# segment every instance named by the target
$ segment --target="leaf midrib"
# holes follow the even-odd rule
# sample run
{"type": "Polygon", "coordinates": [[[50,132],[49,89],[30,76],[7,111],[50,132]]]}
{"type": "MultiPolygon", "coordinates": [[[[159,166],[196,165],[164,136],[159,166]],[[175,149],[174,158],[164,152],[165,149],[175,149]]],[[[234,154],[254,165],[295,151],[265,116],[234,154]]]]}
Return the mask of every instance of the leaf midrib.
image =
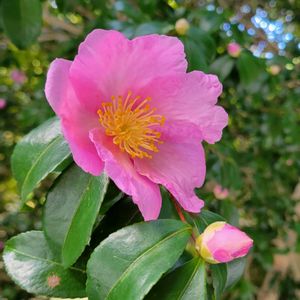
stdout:
{"type": "MultiPolygon", "coordinates": [[[[32,259],[45,262],[52,264],[57,265],[63,268],[64,270],[64,266],[61,263],[47,259],[39,257],[34,256],[24,252],[15,249],[10,246],[8,245],[7,244],[5,253],[6,252],[9,250],[10,250],[15,253],[19,254],[32,259]]],[[[76,271],[83,272],[81,273],[86,273],[86,271],[82,269],[74,267],[70,267],[69,269],[76,271]]]]}
{"type": "Polygon", "coordinates": [[[31,175],[38,163],[49,149],[54,145],[59,142],[64,141],[61,135],[55,137],[40,154],[39,153],[37,158],[30,168],[26,175],[22,185],[22,196],[23,200],[26,198],[27,194],[24,195],[24,186],[28,185],[27,184],[28,178],[30,178],[31,175]]]}
{"type": "Polygon", "coordinates": [[[168,236],[163,239],[153,246],[148,249],[136,258],[123,273],[109,291],[105,298],[105,299],[109,299],[109,297],[112,292],[119,283],[123,281],[126,276],[141,259],[147,254],[156,248],[161,244],[173,237],[185,231],[189,231],[191,230],[190,226],[175,232],[168,236]]]}
{"type": "MultiPolygon", "coordinates": [[[[64,261],[63,256],[64,258],[63,252],[64,254],[65,245],[68,238],[70,234],[71,229],[73,226],[74,220],[82,203],[82,198],[85,198],[86,192],[87,194],[88,189],[90,186],[93,179],[93,176],[90,175],[90,178],[89,178],[86,186],[80,196],[80,200],[81,199],[76,207],[75,211],[74,209],[74,214],[71,216],[73,216],[69,225],[65,236],[62,244],[62,248],[61,257],[62,261],[64,261]]],[[[102,200],[103,202],[103,199],[102,200]]]]}
{"type": "Polygon", "coordinates": [[[201,264],[201,259],[199,258],[197,263],[188,281],[184,287],[181,293],[180,293],[178,298],[176,299],[178,300],[182,299],[182,298],[186,292],[187,289],[193,279],[199,268],[200,262],[201,264]]]}

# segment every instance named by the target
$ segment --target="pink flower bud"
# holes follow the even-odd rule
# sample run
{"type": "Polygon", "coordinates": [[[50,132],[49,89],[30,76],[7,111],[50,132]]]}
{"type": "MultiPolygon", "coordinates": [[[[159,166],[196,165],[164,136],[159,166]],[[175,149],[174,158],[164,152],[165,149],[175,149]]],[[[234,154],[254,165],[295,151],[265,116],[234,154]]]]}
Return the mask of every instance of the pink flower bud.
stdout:
{"type": "Polygon", "coordinates": [[[6,106],[6,100],[2,98],[0,98],[0,110],[5,108],[6,106]]]}
{"type": "Polygon", "coordinates": [[[176,21],[175,28],[176,32],[180,35],[185,35],[189,29],[190,27],[189,23],[185,18],[181,18],[176,21]]]}
{"type": "Polygon", "coordinates": [[[12,80],[16,83],[21,85],[25,83],[27,79],[27,77],[24,72],[16,69],[15,69],[13,70],[12,70],[10,75],[12,80]]]}
{"type": "Polygon", "coordinates": [[[229,195],[229,190],[227,188],[223,188],[221,185],[217,184],[214,188],[213,190],[214,196],[218,199],[222,200],[227,198],[229,195]]]}
{"type": "Polygon", "coordinates": [[[240,54],[241,50],[241,46],[238,44],[234,42],[227,44],[227,50],[229,55],[233,57],[238,57],[240,54]]]}
{"type": "Polygon", "coordinates": [[[269,69],[270,74],[274,75],[274,76],[279,74],[281,70],[280,66],[276,65],[271,65],[269,69]]]}
{"type": "Polygon", "coordinates": [[[208,262],[213,264],[222,263],[228,262],[240,257],[244,257],[249,251],[253,244],[253,240],[244,233],[237,228],[224,222],[214,222],[207,227],[201,235],[197,238],[196,243],[196,248],[199,253],[204,260],[208,262]]]}

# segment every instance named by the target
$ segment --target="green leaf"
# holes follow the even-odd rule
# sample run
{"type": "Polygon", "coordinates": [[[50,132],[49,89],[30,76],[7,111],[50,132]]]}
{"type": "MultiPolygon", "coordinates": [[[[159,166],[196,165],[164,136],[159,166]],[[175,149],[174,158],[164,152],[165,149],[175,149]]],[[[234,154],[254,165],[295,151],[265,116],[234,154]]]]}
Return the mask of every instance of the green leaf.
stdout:
{"type": "Polygon", "coordinates": [[[41,231],[29,231],[31,232],[22,233],[6,242],[3,257],[6,270],[12,279],[20,286],[28,292],[41,295],[66,298],[83,297],[85,296],[85,285],[86,275],[84,270],[73,267],[66,269],[54,258],[41,231]]]}
{"type": "Polygon", "coordinates": [[[226,286],[224,287],[228,288],[232,287],[242,276],[244,273],[246,265],[246,257],[244,257],[242,258],[236,259],[231,262],[227,263],[227,275],[226,286]]]}
{"type": "Polygon", "coordinates": [[[224,55],[215,60],[211,66],[210,67],[210,72],[217,75],[221,81],[225,80],[231,72],[234,66],[234,60],[228,55],[224,55]]]}
{"type": "Polygon", "coordinates": [[[226,264],[222,264],[210,265],[210,270],[211,268],[214,290],[216,300],[221,299],[221,296],[224,291],[234,285],[242,276],[244,272],[246,264],[246,258],[240,258],[226,264]]]}
{"type": "Polygon", "coordinates": [[[162,199],[162,205],[159,217],[159,219],[180,219],[172,201],[171,196],[167,189],[165,189],[162,185],[160,188],[162,199]]]}
{"type": "Polygon", "coordinates": [[[169,24],[165,22],[153,21],[149,21],[151,22],[145,22],[137,26],[135,30],[134,36],[139,36],[149,34],[155,34],[153,33],[160,34],[165,34],[169,31],[171,27],[170,24],[169,24]]]}
{"type": "Polygon", "coordinates": [[[203,209],[199,214],[193,214],[193,220],[200,233],[204,231],[206,227],[212,223],[219,221],[226,221],[223,217],[217,214],[210,211],[206,210],[203,209]]]}
{"type": "Polygon", "coordinates": [[[61,175],[53,189],[49,192],[44,210],[44,222],[43,222],[45,234],[53,251],[59,256],[64,266],[67,267],[73,264],[81,254],[86,246],[89,242],[93,227],[95,222],[109,182],[107,176],[103,174],[98,177],[93,176],[84,172],[74,164],[66,172],[61,175]]]}
{"type": "Polygon", "coordinates": [[[215,56],[216,52],[216,45],[214,40],[211,36],[211,35],[206,32],[199,29],[200,28],[194,27],[193,26],[188,30],[187,35],[188,39],[194,42],[197,47],[198,56],[199,55],[204,56],[205,59],[207,63],[211,63],[213,60],[215,56]]]}
{"type": "Polygon", "coordinates": [[[193,299],[206,300],[206,277],[205,262],[199,257],[197,257],[171,272],[161,279],[154,287],[149,294],[145,299],[148,300],[162,299],[165,300],[195,300],[193,299]]]}
{"type": "Polygon", "coordinates": [[[267,77],[265,68],[265,64],[263,60],[254,56],[250,52],[243,50],[237,60],[237,67],[239,74],[241,83],[246,90],[250,92],[258,92],[260,89],[262,84],[267,77]]]}
{"type": "Polygon", "coordinates": [[[143,299],[150,289],[166,271],[172,267],[183,251],[187,243],[191,233],[192,227],[179,221],[171,220],[156,220],[158,221],[140,223],[126,227],[112,234],[99,245],[92,254],[87,267],[88,271],[87,292],[90,300],[103,299],[109,300],[128,299],[132,300],[143,299]]]}
{"type": "Polygon", "coordinates": [[[185,37],[186,38],[182,38],[182,40],[184,44],[185,51],[189,65],[188,70],[189,68],[189,71],[197,70],[201,70],[205,72],[208,71],[208,66],[206,58],[204,53],[202,52],[201,51],[199,47],[194,41],[190,39],[185,37]]]}
{"type": "Polygon", "coordinates": [[[222,200],[221,203],[220,207],[222,216],[224,216],[227,221],[234,226],[238,227],[239,225],[239,212],[237,207],[231,202],[227,200],[222,200]]]}
{"type": "Polygon", "coordinates": [[[216,300],[222,299],[221,298],[222,294],[224,291],[226,286],[227,276],[227,264],[217,264],[215,265],[210,265],[210,268],[212,273],[213,285],[214,289],[214,293],[216,300]]]}
{"type": "Polygon", "coordinates": [[[14,150],[12,157],[12,169],[14,177],[16,178],[21,191],[21,197],[24,202],[28,195],[46,176],[57,168],[64,161],[70,156],[70,150],[60,131],[60,124],[58,118],[52,118],[26,135],[17,145],[14,150]]]}
{"type": "Polygon", "coordinates": [[[42,6],[40,0],[4,0],[2,3],[2,14],[4,30],[6,34],[12,41],[17,47],[24,48],[28,46],[34,42],[40,34],[41,30],[42,22],[42,6]]]}
{"type": "Polygon", "coordinates": [[[112,180],[110,180],[108,185],[107,189],[103,202],[101,206],[100,213],[102,215],[106,214],[107,211],[117,202],[124,196],[123,192],[119,190],[112,180]]]}

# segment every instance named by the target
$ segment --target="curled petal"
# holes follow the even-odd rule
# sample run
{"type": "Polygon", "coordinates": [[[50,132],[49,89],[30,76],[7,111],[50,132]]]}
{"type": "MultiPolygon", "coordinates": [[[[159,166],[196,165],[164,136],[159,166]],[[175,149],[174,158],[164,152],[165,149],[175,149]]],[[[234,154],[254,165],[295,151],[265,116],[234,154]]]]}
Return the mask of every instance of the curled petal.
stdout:
{"type": "Polygon", "coordinates": [[[157,219],[159,215],[161,207],[161,194],[158,185],[152,182],[145,177],[137,173],[133,165],[131,160],[127,154],[123,152],[116,146],[98,129],[94,129],[90,131],[90,137],[97,149],[99,155],[105,163],[104,170],[120,189],[132,197],[133,201],[137,204],[143,216],[146,221],[157,219]]]}

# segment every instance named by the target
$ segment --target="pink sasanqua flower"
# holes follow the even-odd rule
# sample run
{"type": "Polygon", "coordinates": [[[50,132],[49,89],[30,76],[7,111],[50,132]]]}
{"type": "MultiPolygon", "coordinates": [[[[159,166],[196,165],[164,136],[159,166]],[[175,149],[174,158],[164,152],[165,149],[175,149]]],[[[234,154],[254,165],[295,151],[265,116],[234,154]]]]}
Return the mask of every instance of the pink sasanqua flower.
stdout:
{"type": "Polygon", "coordinates": [[[215,75],[207,75],[199,71],[186,73],[187,67],[183,45],[177,38],[160,35],[146,35],[129,40],[117,31],[105,30],[93,30],[80,46],[74,61],[59,59],[53,61],[48,72],[45,92],[49,103],[61,120],[62,131],[69,145],[75,161],[83,170],[94,175],[100,175],[104,170],[121,190],[132,197],[146,220],[156,219],[159,214],[162,200],[158,184],[165,186],[185,210],[192,212],[199,212],[203,205],[203,201],[197,198],[193,188],[202,186],[205,176],[205,158],[201,140],[213,143],[221,139],[222,130],[227,124],[228,119],[227,114],[222,107],[216,105],[217,99],[223,88],[215,75]]]}

